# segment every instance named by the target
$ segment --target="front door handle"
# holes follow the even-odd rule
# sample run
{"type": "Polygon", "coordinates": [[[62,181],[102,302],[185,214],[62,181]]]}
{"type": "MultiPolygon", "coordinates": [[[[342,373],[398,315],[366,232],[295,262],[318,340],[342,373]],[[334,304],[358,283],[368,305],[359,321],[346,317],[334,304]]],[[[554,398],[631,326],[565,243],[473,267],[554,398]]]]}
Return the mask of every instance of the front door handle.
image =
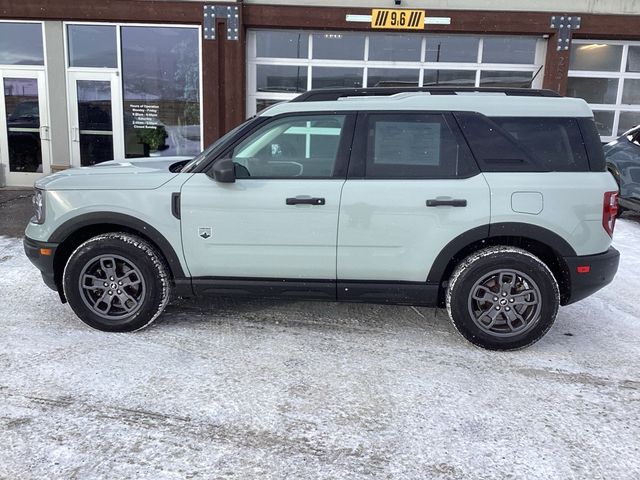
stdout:
{"type": "Polygon", "coordinates": [[[467,207],[467,199],[435,199],[429,199],[425,202],[427,207],[449,206],[458,207],[467,207]]]}
{"type": "Polygon", "coordinates": [[[298,197],[291,197],[286,199],[286,205],[297,205],[301,204],[316,205],[325,205],[325,198],[315,197],[304,197],[300,196],[298,197]]]}

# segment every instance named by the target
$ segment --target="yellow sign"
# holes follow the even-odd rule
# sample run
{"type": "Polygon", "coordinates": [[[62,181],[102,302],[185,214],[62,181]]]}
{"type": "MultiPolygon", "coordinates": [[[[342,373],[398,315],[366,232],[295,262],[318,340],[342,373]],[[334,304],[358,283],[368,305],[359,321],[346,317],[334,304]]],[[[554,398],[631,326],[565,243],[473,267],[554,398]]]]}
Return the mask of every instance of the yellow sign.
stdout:
{"type": "Polygon", "coordinates": [[[424,30],[425,10],[395,9],[372,9],[371,22],[371,27],[375,29],[424,30]]]}

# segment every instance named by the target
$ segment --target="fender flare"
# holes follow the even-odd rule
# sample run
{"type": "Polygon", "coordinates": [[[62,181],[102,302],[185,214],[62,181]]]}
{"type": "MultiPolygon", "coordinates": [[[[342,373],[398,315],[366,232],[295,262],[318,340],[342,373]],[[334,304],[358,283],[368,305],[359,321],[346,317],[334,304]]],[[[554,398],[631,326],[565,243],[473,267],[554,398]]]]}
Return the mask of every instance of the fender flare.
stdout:
{"type": "Polygon", "coordinates": [[[113,212],[92,212],[83,214],[68,220],[56,228],[49,238],[48,242],[61,244],[72,234],[83,228],[96,225],[107,224],[119,225],[139,232],[148,238],[155,244],[166,259],[174,279],[181,279],[186,277],[179,259],[173,247],[159,231],[147,223],[137,218],[124,214],[113,212]]]}
{"type": "Polygon", "coordinates": [[[578,256],[576,252],[566,240],[559,235],[546,228],[531,224],[515,222],[501,222],[503,223],[486,224],[467,231],[456,237],[443,248],[434,261],[427,277],[427,283],[439,284],[452,258],[465,248],[476,242],[497,237],[518,237],[537,241],[549,247],[562,257],[578,256]]]}

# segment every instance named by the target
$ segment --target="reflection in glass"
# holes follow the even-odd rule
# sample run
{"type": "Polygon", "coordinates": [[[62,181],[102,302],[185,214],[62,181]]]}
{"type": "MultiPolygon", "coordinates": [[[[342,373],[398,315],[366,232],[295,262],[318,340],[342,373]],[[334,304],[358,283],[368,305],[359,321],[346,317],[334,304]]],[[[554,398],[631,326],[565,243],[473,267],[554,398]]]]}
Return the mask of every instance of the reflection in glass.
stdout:
{"type": "Polygon", "coordinates": [[[262,92],[303,92],[307,90],[307,66],[291,66],[269,65],[256,65],[257,91],[262,92]]]}
{"type": "Polygon", "coordinates": [[[620,112],[618,131],[617,135],[621,135],[625,132],[636,126],[640,125],[640,112],[620,112]]]}
{"type": "Polygon", "coordinates": [[[452,86],[458,86],[471,87],[475,86],[475,77],[476,75],[475,70],[424,70],[423,86],[443,85],[452,86]]]}
{"type": "Polygon", "coordinates": [[[626,70],[628,72],[633,72],[640,73],[640,46],[636,46],[630,45],[628,49],[628,56],[626,70]]]}
{"type": "Polygon", "coordinates": [[[368,68],[368,73],[367,86],[372,87],[415,87],[419,86],[419,70],[417,69],[368,68]]]}
{"type": "Polygon", "coordinates": [[[567,96],[582,98],[588,103],[599,104],[615,104],[619,79],[569,77],[567,87],[567,96]]]}
{"type": "Polygon", "coordinates": [[[117,53],[116,30],[116,26],[88,25],[68,25],[68,42],[69,62],[71,67],[98,67],[117,68],[117,53]]]}
{"type": "Polygon", "coordinates": [[[43,43],[42,36],[42,27],[40,23],[22,23],[0,22],[0,64],[11,65],[44,65],[43,43]]]}
{"type": "Polygon", "coordinates": [[[535,59],[536,38],[532,37],[521,37],[506,36],[502,37],[484,37],[483,46],[482,63],[500,63],[523,64],[533,64],[535,59]]]}
{"type": "Polygon", "coordinates": [[[9,162],[9,172],[42,172],[42,157],[40,133],[40,123],[37,79],[13,78],[4,78],[4,98],[6,107],[9,162]]]}
{"type": "Polygon", "coordinates": [[[113,159],[113,138],[112,115],[111,86],[110,81],[77,80],[78,119],[81,166],[88,166],[113,159]]]}
{"type": "Polygon", "coordinates": [[[477,62],[479,38],[472,36],[450,35],[428,35],[426,39],[426,56],[425,60],[428,62],[477,62]]]}
{"type": "Polygon", "coordinates": [[[127,27],[121,27],[124,103],[125,153],[127,158],[149,156],[195,155],[201,150],[200,133],[199,70],[199,41],[198,30],[194,28],[162,27],[127,27]]]}
{"type": "Polygon", "coordinates": [[[640,105],[640,79],[630,79],[628,78],[624,80],[623,88],[622,103],[629,105],[640,105]]]}
{"type": "Polygon", "coordinates": [[[378,34],[371,34],[369,38],[369,60],[380,61],[420,61],[422,37],[417,35],[378,34]]]}
{"type": "Polygon", "coordinates": [[[256,31],[256,53],[257,57],[290,58],[308,58],[308,42],[309,34],[302,32],[280,31],[270,30],[264,31],[256,31]]]}
{"type": "Polygon", "coordinates": [[[357,33],[317,33],[313,35],[313,58],[318,59],[358,60],[364,60],[364,53],[365,35],[357,33]]]}
{"type": "Polygon", "coordinates": [[[347,67],[343,68],[339,67],[312,67],[312,88],[329,88],[334,87],[338,88],[343,87],[362,87],[363,73],[363,68],[351,68],[347,67]]]}
{"type": "Polygon", "coordinates": [[[587,45],[574,43],[571,47],[569,70],[576,70],[599,71],[620,71],[621,60],[622,56],[622,45],[614,45],[600,44],[596,43],[587,45]]]}
{"type": "Polygon", "coordinates": [[[267,108],[278,103],[282,103],[282,100],[262,99],[257,99],[256,102],[256,113],[258,113],[267,108]]]}
{"type": "Polygon", "coordinates": [[[613,131],[614,113],[613,111],[593,111],[594,116],[594,120],[600,136],[611,136],[613,131]]]}
{"type": "Polygon", "coordinates": [[[504,71],[482,71],[480,78],[480,86],[489,87],[495,86],[500,87],[530,88],[532,76],[532,72],[504,71]]]}

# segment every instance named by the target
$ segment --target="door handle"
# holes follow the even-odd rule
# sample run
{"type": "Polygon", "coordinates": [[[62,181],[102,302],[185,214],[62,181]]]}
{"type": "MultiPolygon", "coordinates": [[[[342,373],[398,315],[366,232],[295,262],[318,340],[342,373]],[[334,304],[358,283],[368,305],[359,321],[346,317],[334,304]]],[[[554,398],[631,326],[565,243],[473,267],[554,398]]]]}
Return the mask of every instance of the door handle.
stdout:
{"type": "Polygon", "coordinates": [[[325,198],[315,197],[291,197],[286,199],[286,205],[296,205],[300,204],[317,205],[325,205],[325,198]]]}
{"type": "Polygon", "coordinates": [[[427,207],[449,206],[458,207],[467,207],[467,199],[429,199],[425,202],[427,207]]]}
{"type": "Polygon", "coordinates": [[[74,142],[78,142],[80,141],[79,136],[79,127],[72,127],[72,141],[74,142]]]}

